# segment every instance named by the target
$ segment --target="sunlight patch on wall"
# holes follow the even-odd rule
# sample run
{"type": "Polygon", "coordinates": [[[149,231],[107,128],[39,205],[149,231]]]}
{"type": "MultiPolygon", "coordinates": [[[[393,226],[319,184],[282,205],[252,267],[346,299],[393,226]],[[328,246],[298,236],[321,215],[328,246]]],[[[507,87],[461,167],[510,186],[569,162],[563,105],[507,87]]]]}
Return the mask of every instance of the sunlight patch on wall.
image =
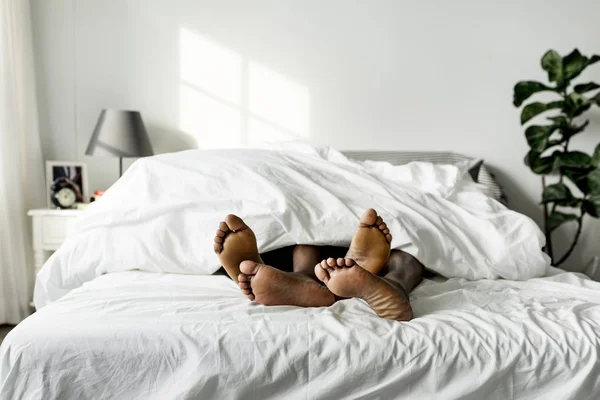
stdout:
{"type": "Polygon", "coordinates": [[[195,138],[199,148],[259,147],[266,142],[272,142],[303,139],[309,138],[310,95],[307,88],[266,67],[183,27],[180,31],[180,83],[179,128],[195,138]]]}
{"type": "Polygon", "coordinates": [[[241,77],[242,59],[240,55],[183,28],[180,34],[180,72],[181,80],[205,91],[221,99],[239,106],[241,99],[241,77]]]}
{"type": "Polygon", "coordinates": [[[192,134],[196,140],[198,148],[225,148],[238,147],[242,143],[241,130],[241,118],[239,109],[234,108],[216,100],[192,87],[182,84],[180,88],[180,129],[185,132],[192,134]]]}
{"type": "Polygon", "coordinates": [[[282,127],[299,138],[304,138],[308,136],[309,108],[309,94],[306,88],[291,81],[279,74],[255,62],[249,62],[249,109],[251,113],[282,127]]]}

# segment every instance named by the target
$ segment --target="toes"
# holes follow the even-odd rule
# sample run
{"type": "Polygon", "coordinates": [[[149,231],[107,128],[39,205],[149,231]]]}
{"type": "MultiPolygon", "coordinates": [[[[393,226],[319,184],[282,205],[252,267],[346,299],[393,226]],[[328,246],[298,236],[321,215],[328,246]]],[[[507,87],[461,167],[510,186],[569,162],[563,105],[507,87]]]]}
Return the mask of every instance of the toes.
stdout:
{"type": "Polygon", "coordinates": [[[340,267],[351,267],[356,264],[355,263],[354,260],[347,258],[338,258],[337,261],[337,265],[340,267]]]}
{"type": "Polygon", "coordinates": [[[386,229],[387,229],[387,225],[385,222],[383,223],[379,225],[378,224],[378,228],[382,231],[386,229]]]}
{"type": "Polygon", "coordinates": [[[387,242],[390,243],[392,242],[392,235],[388,233],[388,234],[385,235],[387,242]]]}
{"type": "Polygon", "coordinates": [[[226,232],[223,231],[219,229],[217,229],[215,235],[216,236],[222,238],[224,238],[226,236],[226,232]]]}
{"type": "Polygon", "coordinates": [[[361,225],[366,226],[370,226],[374,225],[377,219],[377,214],[375,210],[371,208],[365,211],[360,220],[361,225]]]}
{"type": "Polygon", "coordinates": [[[336,264],[334,259],[332,258],[328,258],[330,259],[324,260],[321,263],[322,268],[326,270],[329,273],[333,272],[336,264]],[[330,264],[331,262],[331,266],[330,264]]]}
{"type": "Polygon", "coordinates": [[[251,275],[255,275],[264,265],[256,263],[256,262],[248,260],[246,260],[241,262],[239,266],[240,270],[243,274],[251,275]]]}
{"type": "Polygon", "coordinates": [[[372,224],[378,226],[382,224],[383,224],[383,218],[382,220],[381,216],[377,216],[377,218],[374,224],[372,224]]]}
{"type": "Polygon", "coordinates": [[[243,282],[238,282],[239,287],[243,290],[246,289],[250,289],[251,291],[251,287],[250,282],[245,281],[243,282]]]}
{"type": "Polygon", "coordinates": [[[220,254],[223,249],[223,247],[220,243],[216,243],[216,241],[213,246],[214,251],[216,254],[220,254]]]}
{"type": "Polygon", "coordinates": [[[222,221],[223,222],[220,222],[218,230],[219,231],[223,232],[223,236],[225,236],[230,230],[226,222],[222,221]]]}
{"type": "Polygon", "coordinates": [[[238,231],[247,228],[247,226],[241,218],[233,214],[230,214],[226,216],[225,221],[226,225],[233,231],[238,231]]]}
{"type": "Polygon", "coordinates": [[[327,283],[330,278],[328,271],[323,266],[324,261],[322,261],[322,262],[316,265],[314,269],[315,274],[319,280],[325,283],[327,283]]]}
{"type": "Polygon", "coordinates": [[[386,235],[390,233],[389,229],[387,228],[385,229],[383,229],[382,232],[386,235]]]}
{"type": "Polygon", "coordinates": [[[238,285],[240,288],[243,294],[247,296],[249,300],[253,301],[255,297],[254,296],[251,285],[250,280],[250,276],[249,276],[245,274],[239,274],[238,277],[238,285]]]}
{"type": "Polygon", "coordinates": [[[220,222],[219,227],[215,233],[213,249],[216,254],[220,254],[223,249],[222,243],[223,243],[225,237],[229,231],[229,227],[228,229],[226,222],[220,222]]]}
{"type": "Polygon", "coordinates": [[[333,271],[332,267],[331,267],[328,265],[327,260],[322,260],[320,264],[323,269],[327,271],[329,270],[333,271]]]}

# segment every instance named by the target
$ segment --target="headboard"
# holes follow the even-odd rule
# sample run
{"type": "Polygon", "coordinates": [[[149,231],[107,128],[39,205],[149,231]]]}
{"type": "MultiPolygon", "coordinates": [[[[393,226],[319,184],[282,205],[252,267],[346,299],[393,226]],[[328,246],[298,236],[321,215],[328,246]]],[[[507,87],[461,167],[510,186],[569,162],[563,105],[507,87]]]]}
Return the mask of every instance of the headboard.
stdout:
{"type": "MultiPolygon", "coordinates": [[[[455,164],[460,162],[469,161],[474,162],[478,159],[451,152],[411,152],[389,151],[344,151],[343,154],[352,159],[357,160],[361,160],[386,161],[394,165],[400,165],[409,163],[414,161],[429,162],[436,164],[455,164]]],[[[476,181],[485,186],[495,199],[506,205],[507,205],[507,198],[501,186],[499,185],[494,176],[483,163],[480,168],[476,181]]]]}

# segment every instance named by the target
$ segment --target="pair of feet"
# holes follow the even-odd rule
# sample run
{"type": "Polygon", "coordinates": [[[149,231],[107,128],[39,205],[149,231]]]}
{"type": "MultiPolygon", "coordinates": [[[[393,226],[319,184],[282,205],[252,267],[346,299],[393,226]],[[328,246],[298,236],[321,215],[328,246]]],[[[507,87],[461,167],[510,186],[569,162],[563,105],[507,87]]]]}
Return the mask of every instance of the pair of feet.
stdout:
{"type": "Polygon", "coordinates": [[[314,274],[321,284],[307,274],[285,272],[264,264],[259,254],[255,235],[242,219],[234,215],[229,215],[220,223],[214,239],[214,249],[226,271],[248,298],[264,305],[292,305],[306,307],[319,307],[332,305],[338,298],[360,298],[366,301],[380,317],[397,320],[408,320],[412,315],[408,300],[403,292],[378,275],[388,262],[392,237],[387,226],[375,210],[369,209],[364,213],[345,258],[328,258],[315,265],[314,274]]]}

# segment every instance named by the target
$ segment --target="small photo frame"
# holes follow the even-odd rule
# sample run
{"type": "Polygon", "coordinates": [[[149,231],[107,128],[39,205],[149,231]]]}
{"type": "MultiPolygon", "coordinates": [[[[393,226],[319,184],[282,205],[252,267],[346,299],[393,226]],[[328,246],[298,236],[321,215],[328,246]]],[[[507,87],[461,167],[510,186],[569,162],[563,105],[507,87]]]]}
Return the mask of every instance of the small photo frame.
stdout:
{"type": "Polygon", "coordinates": [[[76,193],[77,203],[85,203],[89,201],[87,170],[86,164],[82,162],[58,161],[46,161],[46,179],[47,201],[48,208],[56,208],[53,204],[51,198],[51,188],[54,182],[66,179],[70,181],[76,189],[76,193]]]}

